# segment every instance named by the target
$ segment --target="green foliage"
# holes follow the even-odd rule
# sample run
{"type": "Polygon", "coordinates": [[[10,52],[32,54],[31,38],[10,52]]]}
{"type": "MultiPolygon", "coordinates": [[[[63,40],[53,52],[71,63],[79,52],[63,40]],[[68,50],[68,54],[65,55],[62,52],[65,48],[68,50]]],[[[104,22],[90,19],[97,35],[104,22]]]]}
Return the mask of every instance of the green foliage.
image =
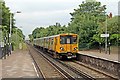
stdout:
{"type": "MultiPolygon", "coordinates": [[[[66,33],[67,28],[65,26],[61,26],[60,23],[56,23],[56,25],[52,25],[46,28],[40,27],[41,28],[37,28],[32,32],[33,38],[37,38],[44,37],[48,36],[55,35],[63,33],[66,33]]],[[[29,36],[30,40],[32,38],[30,34],[29,36]]]]}
{"type": "Polygon", "coordinates": [[[14,23],[15,19],[12,17],[14,17],[13,13],[11,13],[9,7],[8,8],[3,0],[1,3],[1,0],[0,1],[0,16],[1,14],[0,19],[2,16],[2,31],[3,35],[2,33],[3,37],[3,40],[5,44],[7,44],[11,41],[14,46],[17,47],[18,47],[18,45],[21,41],[22,43],[25,37],[20,29],[18,29],[13,25],[15,25],[15,21],[14,23]],[[12,25],[12,35],[11,39],[9,38],[10,28],[10,15],[11,15],[12,23],[11,21],[12,25]]]}
{"type": "Polygon", "coordinates": [[[22,50],[28,50],[27,45],[24,43],[22,43],[22,48],[23,46],[22,50]]]}
{"type": "Polygon", "coordinates": [[[120,34],[111,34],[110,39],[111,44],[112,42],[112,45],[120,45],[120,34]]]}
{"type": "Polygon", "coordinates": [[[22,34],[20,29],[17,29],[16,27],[16,32],[14,33],[13,34],[11,38],[12,38],[12,42],[14,49],[18,49],[19,48],[19,44],[22,43],[23,43],[24,39],[23,40],[23,35],[20,34],[22,34]]]}
{"type": "Polygon", "coordinates": [[[86,0],[86,2],[96,2],[96,0],[86,0]]]}
{"type": "Polygon", "coordinates": [[[92,1],[94,2],[88,2],[84,3],[84,1],[81,5],[80,4],[78,9],[74,9],[74,11],[75,12],[71,13],[72,18],[71,19],[71,23],[69,23],[68,30],[69,28],[69,32],[76,33],[79,35],[79,39],[80,43],[78,44],[86,44],[86,45],[89,49],[92,45],[91,44],[95,42],[94,39],[95,38],[98,42],[99,40],[100,39],[96,38],[97,35],[95,34],[98,34],[97,31],[98,28],[100,23],[104,22],[105,20],[105,8],[106,10],[105,6],[101,6],[101,3],[100,2],[96,2],[92,1]]]}
{"type": "Polygon", "coordinates": [[[119,27],[118,18],[120,16],[115,16],[112,18],[108,18],[107,16],[107,23],[106,25],[106,21],[100,24],[97,30],[98,34],[94,35],[93,39],[96,39],[94,40],[102,43],[105,43],[105,38],[100,38],[100,34],[104,34],[106,29],[105,30],[107,24],[107,32],[110,36],[108,40],[112,45],[117,45],[118,43],[119,38],[120,40],[119,32],[118,28],[119,29],[118,25],[119,27]],[[99,39],[99,40],[98,41],[98,39],[99,39]]]}
{"type": "Polygon", "coordinates": [[[27,35],[29,36],[30,42],[33,42],[33,38],[34,39],[32,34],[27,35]]]}
{"type": "Polygon", "coordinates": [[[25,37],[22,31],[22,30],[16,27],[12,29],[14,35],[15,34],[17,33],[19,37],[21,37],[24,41],[25,37]]]}
{"type": "Polygon", "coordinates": [[[72,17],[70,22],[69,22],[67,27],[65,26],[61,26],[60,23],[56,23],[55,25],[52,25],[46,28],[40,27],[41,28],[36,28],[29,37],[33,40],[33,38],[37,38],[49,36],[63,33],[75,33],[79,35],[79,48],[82,49],[98,48],[100,43],[101,43],[103,46],[105,42],[105,38],[101,38],[100,35],[105,33],[106,21],[107,19],[107,29],[109,30],[106,32],[110,34],[110,38],[109,36],[108,41],[113,45],[117,45],[120,40],[120,35],[118,33],[119,29],[118,28],[119,23],[118,18],[120,17],[116,16],[112,18],[109,18],[106,14],[105,9],[106,11],[106,6],[104,5],[102,6],[100,2],[98,2],[95,0],[86,0],[86,2],[81,2],[83,3],[78,6],[80,7],[76,9],[75,8],[73,13],[70,13],[70,14],[72,17]]]}

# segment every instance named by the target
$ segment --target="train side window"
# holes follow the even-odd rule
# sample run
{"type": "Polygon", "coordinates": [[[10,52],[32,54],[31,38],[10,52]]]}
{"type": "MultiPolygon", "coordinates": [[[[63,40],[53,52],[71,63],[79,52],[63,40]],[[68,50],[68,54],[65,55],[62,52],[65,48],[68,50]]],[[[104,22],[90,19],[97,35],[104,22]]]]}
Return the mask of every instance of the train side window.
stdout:
{"type": "Polygon", "coordinates": [[[53,45],[53,39],[51,39],[51,45],[53,45]]]}

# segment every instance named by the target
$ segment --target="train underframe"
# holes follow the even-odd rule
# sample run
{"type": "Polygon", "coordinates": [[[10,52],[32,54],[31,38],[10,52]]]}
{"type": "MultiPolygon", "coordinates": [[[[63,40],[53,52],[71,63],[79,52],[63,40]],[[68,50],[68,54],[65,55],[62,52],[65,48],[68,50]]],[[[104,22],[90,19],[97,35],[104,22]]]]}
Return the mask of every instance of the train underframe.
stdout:
{"type": "Polygon", "coordinates": [[[63,59],[67,59],[65,58],[70,59],[75,59],[76,57],[76,53],[69,53],[71,52],[65,53],[60,53],[54,52],[53,54],[54,58],[63,59]]]}
{"type": "Polygon", "coordinates": [[[56,59],[76,59],[77,56],[75,55],[78,53],[73,53],[69,52],[65,53],[58,53],[52,50],[47,50],[49,49],[45,48],[39,46],[33,45],[36,47],[46,52],[48,52],[56,59]]]}

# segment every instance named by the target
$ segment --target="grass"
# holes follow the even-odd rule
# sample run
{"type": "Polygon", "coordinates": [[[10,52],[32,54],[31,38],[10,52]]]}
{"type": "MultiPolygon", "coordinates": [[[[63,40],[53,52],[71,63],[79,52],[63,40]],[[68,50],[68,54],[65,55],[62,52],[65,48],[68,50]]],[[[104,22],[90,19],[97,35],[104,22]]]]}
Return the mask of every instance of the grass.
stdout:
{"type": "Polygon", "coordinates": [[[22,42],[20,43],[15,43],[17,44],[13,45],[13,49],[16,50],[27,50],[27,47],[26,43],[22,42]]]}
{"type": "Polygon", "coordinates": [[[27,46],[26,43],[22,43],[22,50],[27,50],[27,46]]]}

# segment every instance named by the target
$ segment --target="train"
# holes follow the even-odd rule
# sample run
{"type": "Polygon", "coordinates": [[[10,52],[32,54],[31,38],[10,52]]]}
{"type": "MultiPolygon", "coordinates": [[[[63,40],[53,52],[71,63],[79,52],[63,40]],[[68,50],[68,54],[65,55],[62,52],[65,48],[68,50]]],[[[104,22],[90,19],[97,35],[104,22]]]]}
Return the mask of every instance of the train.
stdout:
{"type": "Polygon", "coordinates": [[[59,59],[63,58],[67,58],[71,59],[76,58],[76,54],[78,53],[78,35],[77,34],[69,33],[63,33],[65,34],[60,34],[46,37],[34,39],[33,42],[33,44],[34,46],[39,48],[45,51],[47,51],[52,54],[54,58],[58,58],[59,59]]]}

